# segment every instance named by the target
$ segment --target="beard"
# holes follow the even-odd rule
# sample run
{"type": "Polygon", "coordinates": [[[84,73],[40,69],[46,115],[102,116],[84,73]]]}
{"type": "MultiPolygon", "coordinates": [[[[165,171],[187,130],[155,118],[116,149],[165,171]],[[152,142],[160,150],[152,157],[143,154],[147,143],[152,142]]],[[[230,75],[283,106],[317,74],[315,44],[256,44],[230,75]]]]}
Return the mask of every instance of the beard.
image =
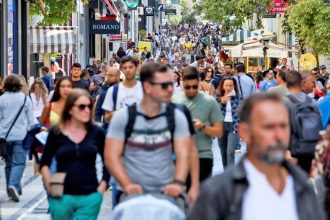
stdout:
{"type": "Polygon", "coordinates": [[[254,149],[257,158],[261,161],[269,165],[279,165],[283,163],[285,159],[285,155],[287,148],[288,150],[288,145],[284,143],[279,141],[271,144],[267,146],[266,150],[260,150],[260,147],[255,147],[255,151],[254,149]]]}

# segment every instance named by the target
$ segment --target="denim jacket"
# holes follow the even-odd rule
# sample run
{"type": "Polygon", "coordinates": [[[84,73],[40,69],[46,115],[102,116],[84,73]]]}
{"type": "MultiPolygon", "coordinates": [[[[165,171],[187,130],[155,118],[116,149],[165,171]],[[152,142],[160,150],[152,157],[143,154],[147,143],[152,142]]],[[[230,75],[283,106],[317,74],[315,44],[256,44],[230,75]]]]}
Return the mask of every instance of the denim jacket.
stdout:
{"type": "MultiPolygon", "coordinates": [[[[237,133],[238,126],[239,120],[238,112],[238,108],[242,101],[243,101],[243,97],[239,96],[235,95],[237,96],[231,96],[231,101],[230,99],[231,104],[232,114],[234,129],[235,133],[237,133]]],[[[225,116],[226,112],[226,104],[224,104],[220,103],[221,107],[221,110],[224,116],[225,116]]]]}

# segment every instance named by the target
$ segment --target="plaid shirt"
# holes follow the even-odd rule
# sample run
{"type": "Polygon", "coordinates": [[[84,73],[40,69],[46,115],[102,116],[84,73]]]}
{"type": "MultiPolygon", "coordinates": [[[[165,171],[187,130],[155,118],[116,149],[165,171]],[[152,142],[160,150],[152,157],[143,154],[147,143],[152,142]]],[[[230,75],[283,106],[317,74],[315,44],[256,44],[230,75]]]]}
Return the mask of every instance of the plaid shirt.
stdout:
{"type": "MultiPolygon", "coordinates": [[[[236,134],[237,132],[239,122],[238,109],[239,106],[243,100],[243,97],[239,96],[231,96],[231,101],[230,99],[231,104],[232,114],[233,122],[232,122],[234,125],[234,130],[236,134]]],[[[225,116],[226,112],[226,104],[222,104],[221,102],[221,110],[224,116],[225,116]]]]}

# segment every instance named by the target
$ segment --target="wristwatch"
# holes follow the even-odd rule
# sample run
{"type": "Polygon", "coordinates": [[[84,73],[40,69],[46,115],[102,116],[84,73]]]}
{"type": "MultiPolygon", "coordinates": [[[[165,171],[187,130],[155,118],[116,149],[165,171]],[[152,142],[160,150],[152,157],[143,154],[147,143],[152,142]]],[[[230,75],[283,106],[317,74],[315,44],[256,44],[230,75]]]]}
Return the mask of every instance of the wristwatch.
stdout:
{"type": "Polygon", "coordinates": [[[180,186],[185,186],[185,182],[181,180],[177,179],[174,179],[173,182],[175,184],[182,185],[180,186]]]}

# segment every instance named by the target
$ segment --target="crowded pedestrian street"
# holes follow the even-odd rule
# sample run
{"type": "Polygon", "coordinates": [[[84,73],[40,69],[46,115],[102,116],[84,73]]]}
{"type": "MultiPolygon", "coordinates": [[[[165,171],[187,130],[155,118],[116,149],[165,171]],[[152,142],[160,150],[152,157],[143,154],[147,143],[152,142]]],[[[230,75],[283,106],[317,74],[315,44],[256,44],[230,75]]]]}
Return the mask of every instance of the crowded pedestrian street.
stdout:
{"type": "Polygon", "coordinates": [[[330,0],[116,0],[0,0],[0,220],[251,220],[330,220],[330,57],[330,33],[327,28],[330,23],[330,0]]]}

